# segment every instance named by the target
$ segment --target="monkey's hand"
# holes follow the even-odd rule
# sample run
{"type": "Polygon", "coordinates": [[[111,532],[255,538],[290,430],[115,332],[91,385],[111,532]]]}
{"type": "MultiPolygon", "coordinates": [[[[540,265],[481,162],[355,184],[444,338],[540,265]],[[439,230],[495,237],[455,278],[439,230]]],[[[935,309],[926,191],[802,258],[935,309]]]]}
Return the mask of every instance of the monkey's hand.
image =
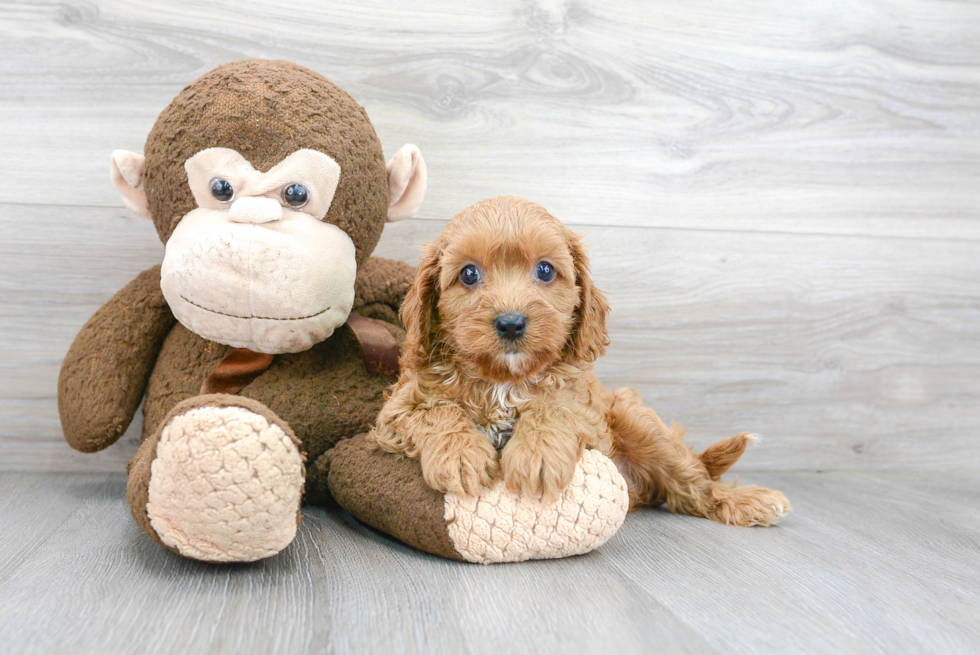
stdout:
{"type": "Polygon", "coordinates": [[[126,431],[144,394],[151,371],[164,339],[173,327],[175,320],[160,290],[160,265],[143,272],[117,293],[90,318],[76,337],[62,364],[58,385],[59,412],[66,440],[73,448],[85,452],[94,452],[110,446],[126,431]]]}
{"type": "Polygon", "coordinates": [[[397,315],[405,296],[416,275],[416,268],[404,262],[377,257],[371,257],[360,267],[355,282],[355,298],[352,311],[367,317],[386,321],[395,325],[402,326],[397,315]]]}

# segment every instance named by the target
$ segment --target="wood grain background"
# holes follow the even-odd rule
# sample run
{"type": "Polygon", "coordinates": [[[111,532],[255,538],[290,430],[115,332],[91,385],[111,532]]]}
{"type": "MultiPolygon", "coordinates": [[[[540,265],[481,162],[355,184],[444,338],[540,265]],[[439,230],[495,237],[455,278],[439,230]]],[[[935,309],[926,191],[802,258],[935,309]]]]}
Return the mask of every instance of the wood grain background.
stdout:
{"type": "Polygon", "coordinates": [[[377,254],[417,262],[419,246],[437,235],[448,218],[477,199],[503,193],[528,196],[589,236],[596,280],[613,302],[612,349],[597,368],[608,384],[634,386],[660,414],[684,423],[697,446],[744,429],[761,433],[764,441],[744,458],[742,469],[980,468],[980,4],[961,2],[843,0],[726,2],[707,0],[636,2],[500,0],[494,3],[388,2],[150,2],[65,0],[0,4],[0,469],[120,471],[137,444],[134,429],[116,446],[92,457],[72,452],[61,439],[54,390],[60,361],[80,326],[112,293],[163,255],[151,225],[126,213],[108,180],[108,154],[117,147],[139,151],[157,114],[185,84],[218,64],[243,57],[288,58],[333,78],[367,108],[389,154],[406,142],[419,144],[429,164],[431,187],[420,218],[388,227],[377,254]]]}

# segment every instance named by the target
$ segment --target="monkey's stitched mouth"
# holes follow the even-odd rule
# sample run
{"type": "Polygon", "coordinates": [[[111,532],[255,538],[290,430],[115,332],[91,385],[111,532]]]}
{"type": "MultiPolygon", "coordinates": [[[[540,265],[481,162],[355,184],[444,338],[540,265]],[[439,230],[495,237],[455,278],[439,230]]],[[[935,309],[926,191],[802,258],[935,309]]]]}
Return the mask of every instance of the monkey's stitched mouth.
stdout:
{"type": "Polygon", "coordinates": [[[219,311],[208,308],[193,301],[182,295],[180,297],[189,304],[211,313],[224,316],[241,319],[252,319],[282,321],[292,321],[303,320],[316,317],[330,310],[330,306],[318,312],[306,316],[282,318],[258,316],[249,316],[237,315],[219,311]]]}

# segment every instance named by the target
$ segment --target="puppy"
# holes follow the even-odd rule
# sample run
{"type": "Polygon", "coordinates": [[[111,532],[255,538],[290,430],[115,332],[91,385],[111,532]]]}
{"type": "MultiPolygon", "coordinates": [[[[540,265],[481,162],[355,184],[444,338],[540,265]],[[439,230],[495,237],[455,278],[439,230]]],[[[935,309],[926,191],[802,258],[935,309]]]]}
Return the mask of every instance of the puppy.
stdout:
{"type": "Polygon", "coordinates": [[[608,392],[593,375],[592,364],[608,346],[606,297],[592,284],[583,241],[539,205],[520,198],[503,196],[479,202],[457,215],[436,241],[425,246],[417,277],[404,302],[401,315],[408,332],[401,357],[401,373],[369,437],[383,450],[419,459],[425,482],[439,491],[475,496],[501,475],[508,488],[552,502],[570,482],[584,448],[595,448],[613,460],[627,481],[632,509],[664,503],[672,510],[741,526],[774,524],[791,509],[783,493],[754,486],[734,486],[719,479],[740,456],[753,436],[745,433],[713,445],[698,456],[685,446],[681,428],[665,425],[632,388],[608,392]]]}

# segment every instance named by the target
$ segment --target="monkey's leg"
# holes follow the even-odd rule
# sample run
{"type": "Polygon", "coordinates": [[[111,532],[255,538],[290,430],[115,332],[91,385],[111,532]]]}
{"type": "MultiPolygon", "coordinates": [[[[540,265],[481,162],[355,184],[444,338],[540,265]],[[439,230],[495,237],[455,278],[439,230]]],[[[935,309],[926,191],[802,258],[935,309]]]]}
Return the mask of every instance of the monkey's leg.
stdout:
{"type": "Polygon", "coordinates": [[[628,482],[632,507],[655,505],[665,503],[670,511],[705,517],[731,526],[774,525],[792,509],[789,501],[781,492],[756,486],[738,486],[720,481],[720,476],[740,455],[750,437],[744,434],[709,447],[702,456],[695,455],[684,443],[682,429],[666,426],[653,410],[643,407],[639,396],[633,389],[621,389],[614,392],[610,415],[614,446],[612,457],[628,482]]]}
{"type": "Polygon", "coordinates": [[[484,564],[564,557],[585,553],[599,547],[613,535],[625,519],[628,507],[627,484],[610,459],[595,450],[586,450],[576,467],[572,481],[553,504],[507,490],[502,481],[472,497],[440,493],[425,483],[419,461],[380,450],[362,434],[342,441],[315,462],[310,476],[327,479],[331,493],[338,503],[359,520],[413,547],[447,558],[484,564]]]}
{"type": "Polygon", "coordinates": [[[300,517],[300,504],[305,480],[304,459],[299,442],[287,424],[264,405],[251,399],[223,394],[209,394],[182,401],[166,417],[151,438],[145,440],[129,465],[128,499],[133,516],[142,529],[158,543],[188,558],[217,562],[247,562],[269,557],[285,549],[295,536],[300,517]]]}

